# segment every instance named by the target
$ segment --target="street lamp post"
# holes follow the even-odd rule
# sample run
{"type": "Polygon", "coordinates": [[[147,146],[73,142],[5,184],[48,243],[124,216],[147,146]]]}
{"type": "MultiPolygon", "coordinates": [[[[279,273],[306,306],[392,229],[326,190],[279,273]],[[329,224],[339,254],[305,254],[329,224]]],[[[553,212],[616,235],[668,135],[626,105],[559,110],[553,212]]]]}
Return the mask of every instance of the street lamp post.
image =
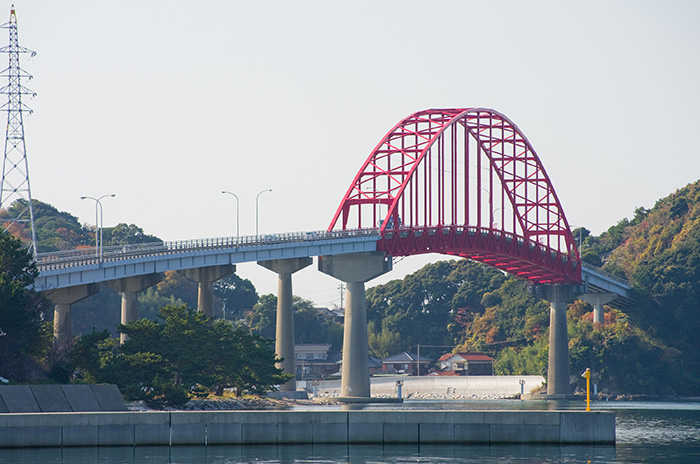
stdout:
{"type": "Polygon", "coordinates": [[[268,192],[272,192],[272,189],[264,189],[257,194],[256,199],[256,241],[258,241],[259,237],[258,229],[259,219],[259,207],[258,209],[259,203],[259,196],[263,193],[268,192]]]}
{"type": "Polygon", "coordinates": [[[102,251],[103,241],[102,231],[103,227],[102,216],[102,207],[101,200],[107,197],[115,197],[117,194],[107,194],[97,198],[86,196],[79,197],[82,199],[90,199],[95,201],[96,228],[99,228],[96,231],[96,257],[98,257],[100,262],[102,261],[102,257],[103,255],[102,251]],[[99,227],[98,224],[98,206],[99,208],[99,227]]]}
{"type": "Polygon", "coordinates": [[[236,222],[237,226],[236,233],[236,243],[238,246],[240,234],[239,231],[239,199],[235,193],[227,191],[222,191],[222,194],[228,194],[234,196],[236,200],[236,222]]]}

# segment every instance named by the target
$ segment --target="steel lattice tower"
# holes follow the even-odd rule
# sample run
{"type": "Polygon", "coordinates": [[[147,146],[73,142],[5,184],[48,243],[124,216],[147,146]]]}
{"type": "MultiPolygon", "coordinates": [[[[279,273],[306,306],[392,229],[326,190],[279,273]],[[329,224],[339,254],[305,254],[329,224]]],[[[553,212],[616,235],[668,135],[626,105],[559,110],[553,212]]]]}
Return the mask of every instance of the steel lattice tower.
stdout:
{"type": "Polygon", "coordinates": [[[9,30],[9,46],[0,48],[0,53],[7,53],[9,57],[9,65],[0,75],[8,79],[8,84],[0,89],[0,94],[8,94],[8,100],[0,109],[7,112],[8,117],[0,194],[0,213],[4,213],[3,224],[4,231],[20,237],[27,243],[36,257],[36,239],[29,176],[23,121],[23,113],[31,114],[32,110],[22,103],[22,95],[36,96],[34,92],[22,85],[22,79],[30,80],[32,76],[20,68],[20,54],[29,54],[34,57],[35,52],[19,45],[17,23],[14,6],[12,4],[9,22],[0,26],[9,30]],[[10,213],[9,208],[14,205],[15,210],[10,213]]]}

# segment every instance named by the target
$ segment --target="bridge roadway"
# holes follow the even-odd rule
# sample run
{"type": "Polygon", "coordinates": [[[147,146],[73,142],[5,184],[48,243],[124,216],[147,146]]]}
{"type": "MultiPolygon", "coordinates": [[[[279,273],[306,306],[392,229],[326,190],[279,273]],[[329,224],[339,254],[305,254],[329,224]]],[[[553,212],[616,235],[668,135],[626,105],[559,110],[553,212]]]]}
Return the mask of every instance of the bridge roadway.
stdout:
{"type": "MultiPolygon", "coordinates": [[[[44,291],[54,303],[54,336],[58,350],[67,350],[72,340],[71,305],[97,292],[101,282],[122,293],[121,323],[125,324],[138,317],[136,306],[138,292],[158,283],[164,271],[178,271],[199,283],[198,310],[213,317],[213,282],[235,271],[235,264],[254,261],[279,274],[276,334],[276,355],[284,360],[277,365],[285,372],[294,372],[295,366],[291,274],[311,264],[313,256],[319,256],[319,270],[345,282],[347,287],[342,381],[341,390],[345,396],[353,398],[370,397],[367,360],[366,303],[364,297],[364,283],[392,269],[391,262],[382,252],[376,251],[380,236],[378,228],[327,232],[321,231],[152,243],[107,247],[102,250],[91,248],[41,254],[37,256],[39,276],[35,284],[35,290],[44,291]]],[[[594,322],[604,322],[603,305],[629,306],[632,302],[629,283],[588,264],[582,268],[582,285],[540,285],[533,287],[534,294],[550,302],[550,348],[548,391],[553,397],[568,390],[569,372],[568,339],[566,327],[566,302],[580,297],[594,306],[594,322]]],[[[295,384],[294,379],[281,387],[282,390],[295,390],[295,384]]]]}
{"type": "MultiPolygon", "coordinates": [[[[175,270],[183,270],[213,266],[281,259],[376,251],[376,245],[379,238],[379,228],[330,232],[322,231],[287,233],[258,236],[226,237],[110,246],[103,249],[101,255],[92,247],[80,249],[46,253],[40,253],[37,258],[37,265],[40,273],[35,285],[35,290],[44,291],[85,284],[100,283],[117,279],[175,270]]],[[[616,303],[627,306],[631,304],[629,282],[591,265],[583,263],[582,278],[587,287],[587,293],[598,294],[614,294],[616,303]]]]}
{"type": "Polygon", "coordinates": [[[45,291],[88,284],[109,282],[113,280],[169,271],[177,271],[250,262],[374,251],[379,237],[379,229],[333,231],[320,231],[252,236],[214,238],[137,244],[105,247],[101,257],[94,247],[38,254],[37,265],[40,272],[35,284],[35,290],[45,291]]]}

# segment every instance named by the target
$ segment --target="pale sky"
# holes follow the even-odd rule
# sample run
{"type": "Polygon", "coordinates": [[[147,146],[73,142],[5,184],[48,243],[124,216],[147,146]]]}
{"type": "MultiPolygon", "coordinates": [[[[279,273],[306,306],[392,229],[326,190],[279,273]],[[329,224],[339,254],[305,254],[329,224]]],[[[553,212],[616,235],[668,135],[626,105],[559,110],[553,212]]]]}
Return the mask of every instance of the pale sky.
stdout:
{"type": "MultiPolygon", "coordinates": [[[[260,196],[260,234],[326,229],[351,181],[375,145],[401,118],[421,109],[448,107],[488,107],[504,113],[526,134],[546,168],[572,227],[584,226],[599,234],[613,224],[700,177],[700,150],[697,139],[700,122],[700,2],[690,1],[362,1],[97,1],[17,0],[16,5],[20,44],[38,53],[22,65],[35,78],[24,84],[39,94],[26,102],[35,112],[24,120],[33,197],[77,216],[84,223],[95,224],[94,202],[79,197],[117,194],[104,200],[104,226],[130,222],[165,240],[231,236],[236,232],[235,198],[220,192],[229,189],[240,197],[240,234],[255,233],[255,197],[262,189],[274,189],[260,196]]],[[[339,302],[338,282],[317,272],[315,265],[294,275],[294,293],[326,306],[339,302]]],[[[276,275],[252,263],[238,266],[238,274],[253,281],[260,294],[276,292],[276,275]]],[[[403,276],[440,256],[406,258],[389,274],[371,282],[369,286],[403,276]]]]}

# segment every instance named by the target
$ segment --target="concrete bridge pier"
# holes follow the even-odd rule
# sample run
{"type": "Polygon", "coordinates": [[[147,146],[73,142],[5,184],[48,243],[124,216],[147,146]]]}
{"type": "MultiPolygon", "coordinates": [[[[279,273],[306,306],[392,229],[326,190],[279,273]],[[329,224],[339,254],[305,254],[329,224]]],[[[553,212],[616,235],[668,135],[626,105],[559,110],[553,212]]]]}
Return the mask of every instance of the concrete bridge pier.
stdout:
{"type": "Polygon", "coordinates": [[[556,284],[554,285],[543,285],[536,287],[536,294],[550,303],[549,351],[548,358],[547,396],[564,397],[571,394],[570,383],[570,367],[568,346],[567,309],[567,303],[576,298],[583,292],[583,285],[556,284]]]}
{"type": "Polygon", "coordinates": [[[54,303],[54,344],[58,354],[65,354],[69,349],[72,343],[73,335],[72,313],[71,308],[72,304],[97,293],[99,290],[99,284],[86,284],[55,289],[47,293],[47,297],[54,303]]]}
{"type": "MultiPolygon", "coordinates": [[[[285,373],[295,374],[295,356],[293,310],[292,274],[312,264],[312,259],[307,257],[259,261],[259,265],[278,274],[278,288],[276,322],[275,352],[277,357],[283,360],[276,365],[285,373]]],[[[296,391],[296,378],[292,379],[280,386],[280,391],[296,391]]]]}
{"type": "Polygon", "coordinates": [[[185,277],[198,283],[198,312],[202,312],[210,319],[214,317],[213,302],[213,282],[232,274],[236,271],[235,265],[228,264],[226,265],[211,266],[199,268],[189,269],[180,271],[185,277]]]}
{"type": "MultiPolygon", "coordinates": [[[[125,324],[138,318],[137,296],[139,292],[156,284],[162,279],[162,274],[158,273],[122,278],[106,282],[107,285],[114,290],[120,292],[122,296],[121,313],[121,324],[125,324]]],[[[125,334],[120,334],[120,342],[123,344],[129,337],[125,334]]]]}
{"type": "Polygon", "coordinates": [[[346,302],[344,326],[344,335],[342,355],[341,396],[347,398],[370,398],[369,362],[365,290],[365,283],[391,270],[392,266],[391,258],[382,252],[363,252],[359,253],[325,256],[319,257],[318,265],[319,271],[332,276],[346,283],[346,302]]]}
{"type": "Polygon", "coordinates": [[[586,293],[580,297],[586,302],[594,306],[593,319],[593,323],[604,323],[604,305],[612,301],[616,298],[616,295],[612,293],[586,293]]]}

